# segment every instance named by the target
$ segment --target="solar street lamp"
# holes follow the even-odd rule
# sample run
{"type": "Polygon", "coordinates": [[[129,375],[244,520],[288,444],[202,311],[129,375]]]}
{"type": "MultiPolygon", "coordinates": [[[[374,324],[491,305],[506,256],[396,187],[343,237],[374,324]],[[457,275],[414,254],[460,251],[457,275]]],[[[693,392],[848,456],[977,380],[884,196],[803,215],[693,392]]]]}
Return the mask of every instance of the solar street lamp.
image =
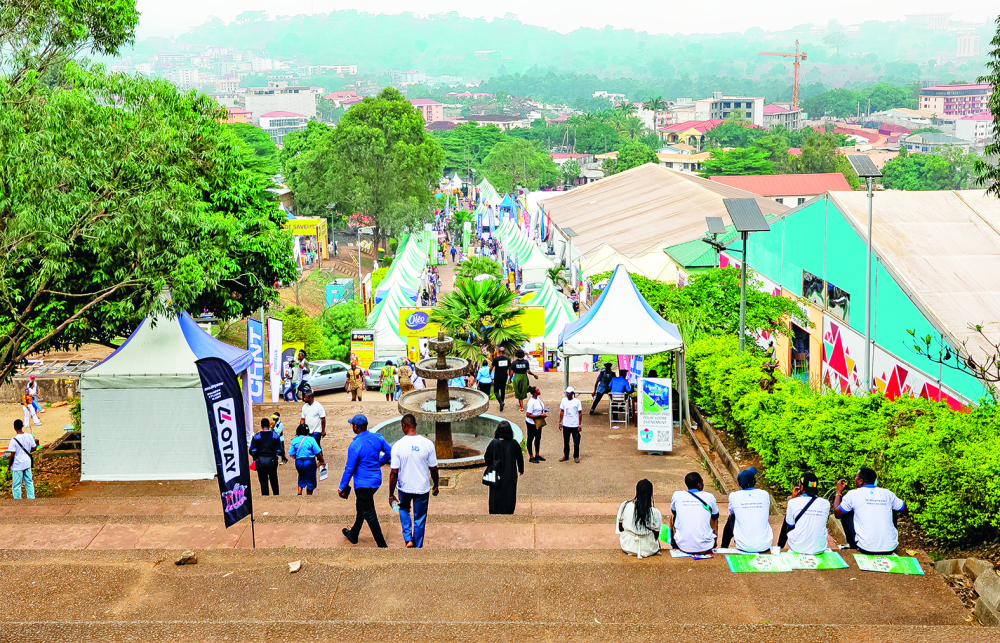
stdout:
{"type": "MultiPolygon", "coordinates": [[[[736,230],[740,233],[742,241],[741,285],[739,321],[739,353],[743,352],[745,348],[747,259],[747,251],[748,235],[752,232],[769,231],[769,226],[760,209],[755,199],[749,198],[741,199],[723,199],[724,204],[736,230]]],[[[718,228],[718,222],[708,221],[709,229],[718,228]]]]}
{"type": "Polygon", "coordinates": [[[868,201],[866,272],[865,323],[865,349],[863,383],[866,394],[871,392],[871,268],[872,246],[872,211],[874,179],[882,177],[881,173],[868,155],[848,155],[847,159],[858,176],[866,180],[868,201]]]}

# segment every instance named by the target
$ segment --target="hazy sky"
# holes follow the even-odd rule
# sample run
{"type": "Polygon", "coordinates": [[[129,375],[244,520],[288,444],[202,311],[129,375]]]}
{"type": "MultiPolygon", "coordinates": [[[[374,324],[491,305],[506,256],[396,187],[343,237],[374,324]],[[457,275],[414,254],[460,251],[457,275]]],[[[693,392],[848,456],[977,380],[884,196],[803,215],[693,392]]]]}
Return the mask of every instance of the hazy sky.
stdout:
{"type": "MultiPolygon", "coordinates": [[[[372,13],[397,13],[410,12],[421,15],[455,11],[464,16],[491,18],[513,13],[523,22],[565,32],[581,27],[602,27],[629,28],[656,33],[713,33],[739,31],[752,27],[783,29],[806,23],[825,24],[832,17],[847,25],[867,20],[901,20],[905,14],[942,11],[940,2],[913,2],[906,0],[884,0],[878,3],[862,0],[846,0],[836,3],[803,2],[799,0],[771,0],[767,2],[748,2],[744,0],[717,0],[713,2],[667,3],[663,0],[631,0],[627,2],[608,2],[604,0],[509,0],[474,6],[467,1],[441,0],[421,0],[416,2],[399,0],[367,0],[360,2],[324,0],[137,0],[142,15],[137,36],[141,38],[156,35],[176,35],[215,16],[228,23],[239,13],[249,10],[266,10],[269,16],[321,13],[347,9],[357,9],[372,13]]],[[[1000,8],[995,0],[964,0],[951,10],[953,19],[982,21],[994,19],[1000,8]]]]}

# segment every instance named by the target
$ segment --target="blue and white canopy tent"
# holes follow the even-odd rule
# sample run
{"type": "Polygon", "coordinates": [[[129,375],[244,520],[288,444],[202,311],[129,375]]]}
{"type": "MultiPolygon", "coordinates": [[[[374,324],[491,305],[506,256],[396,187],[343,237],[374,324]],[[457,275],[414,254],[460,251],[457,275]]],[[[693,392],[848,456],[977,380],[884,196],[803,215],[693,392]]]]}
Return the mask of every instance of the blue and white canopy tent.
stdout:
{"type": "Polygon", "coordinates": [[[622,266],[617,266],[609,282],[596,302],[576,321],[565,326],[559,336],[559,350],[565,361],[563,367],[567,387],[569,374],[569,360],[571,356],[603,354],[628,355],[646,355],[664,352],[675,352],[677,381],[674,386],[680,395],[680,410],[682,423],[687,414],[687,389],[684,362],[684,342],[676,325],[665,320],[653,310],[639,292],[622,266]]]}
{"type": "Polygon", "coordinates": [[[215,356],[226,361],[243,380],[244,404],[249,431],[253,421],[246,377],[253,360],[249,351],[226,344],[210,336],[185,312],[172,319],[147,317],[116,351],[81,376],[80,386],[81,396],[82,480],[116,481],[121,480],[178,480],[211,479],[217,471],[202,387],[195,360],[215,356]]]}

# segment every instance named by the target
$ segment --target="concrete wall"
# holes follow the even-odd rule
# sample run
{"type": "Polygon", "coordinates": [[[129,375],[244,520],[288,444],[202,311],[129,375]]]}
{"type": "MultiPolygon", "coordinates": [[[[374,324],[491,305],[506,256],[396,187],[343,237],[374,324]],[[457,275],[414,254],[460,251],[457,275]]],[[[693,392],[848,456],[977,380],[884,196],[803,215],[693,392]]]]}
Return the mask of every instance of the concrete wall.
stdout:
{"type": "MultiPolygon", "coordinates": [[[[37,377],[38,391],[42,402],[55,402],[65,400],[70,400],[78,395],[79,375],[74,376],[52,377],[37,377]]],[[[29,381],[28,377],[15,377],[13,381],[0,386],[0,402],[9,403],[18,403],[29,381]]]]}

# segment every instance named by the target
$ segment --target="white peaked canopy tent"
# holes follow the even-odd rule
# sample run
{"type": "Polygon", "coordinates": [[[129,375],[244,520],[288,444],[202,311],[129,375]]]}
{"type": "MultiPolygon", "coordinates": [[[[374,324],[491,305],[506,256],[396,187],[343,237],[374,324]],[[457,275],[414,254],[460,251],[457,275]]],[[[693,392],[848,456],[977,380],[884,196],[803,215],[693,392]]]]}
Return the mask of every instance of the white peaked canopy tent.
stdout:
{"type": "Polygon", "coordinates": [[[414,305],[414,301],[404,293],[399,283],[395,283],[386,294],[382,301],[372,310],[367,319],[367,327],[375,331],[376,352],[379,357],[388,356],[403,356],[406,352],[406,341],[399,336],[398,326],[399,312],[401,307],[414,305]]]}
{"type": "Polygon", "coordinates": [[[577,321],[565,326],[559,337],[559,349],[565,360],[564,369],[565,381],[568,386],[569,360],[570,356],[602,354],[631,355],[646,355],[669,351],[676,354],[676,371],[678,381],[673,384],[680,395],[682,421],[686,414],[687,389],[684,362],[684,343],[676,325],[666,321],[650,307],[632,282],[627,272],[622,266],[618,266],[598,300],[577,321]]]}
{"type": "Polygon", "coordinates": [[[202,387],[195,360],[208,357],[224,359],[242,377],[247,423],[253,425],[245,373],[253,361],[250,352],[216,340],[198,326],[186,312],[173,319],[147,317],[115,352],[80,377],[81,396],[82,480],[114,481],[127,480],[178,480],[211,479],[216,472],[209,421],[202,387]]]}

